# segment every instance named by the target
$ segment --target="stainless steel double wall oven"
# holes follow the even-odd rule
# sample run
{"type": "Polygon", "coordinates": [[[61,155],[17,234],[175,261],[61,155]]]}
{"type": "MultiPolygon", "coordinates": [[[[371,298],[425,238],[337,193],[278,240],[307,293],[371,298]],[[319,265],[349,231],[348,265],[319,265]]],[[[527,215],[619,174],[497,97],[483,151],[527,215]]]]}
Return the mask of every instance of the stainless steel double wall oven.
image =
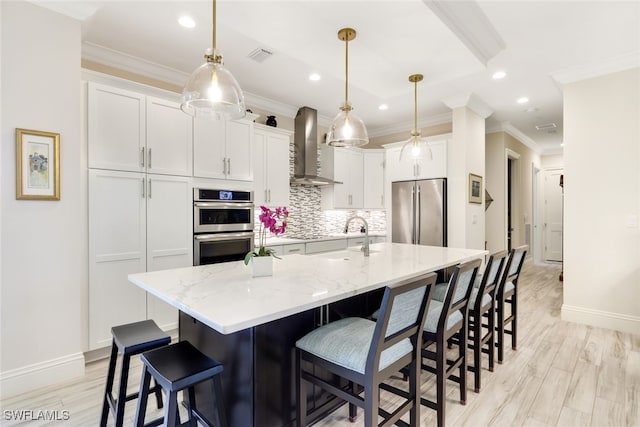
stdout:
{"type": "Polygon", "coordinates": [[[254,215],[253,192],[249,191],[241,191],[194,188],[194,214],[193,219],[194,241],[194,265],[200,265],[242,260],[246,254],[254,249],[254,215]]]}

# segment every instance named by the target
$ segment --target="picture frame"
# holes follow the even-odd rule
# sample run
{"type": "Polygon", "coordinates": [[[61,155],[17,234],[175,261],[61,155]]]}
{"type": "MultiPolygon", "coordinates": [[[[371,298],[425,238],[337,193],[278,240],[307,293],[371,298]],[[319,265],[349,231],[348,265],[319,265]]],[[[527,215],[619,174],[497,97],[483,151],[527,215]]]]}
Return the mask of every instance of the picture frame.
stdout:
{"type": "Polygon", "coordinates": [[[469,176],[469,203],[481,204],[482,202],[483,180],[482,176],[470,173],[469,176]]]}
{"type": "Polygon", "coordinates": [[[16,128],[16,200],[60,200],[60,137],[59,133],[16,128]]]}

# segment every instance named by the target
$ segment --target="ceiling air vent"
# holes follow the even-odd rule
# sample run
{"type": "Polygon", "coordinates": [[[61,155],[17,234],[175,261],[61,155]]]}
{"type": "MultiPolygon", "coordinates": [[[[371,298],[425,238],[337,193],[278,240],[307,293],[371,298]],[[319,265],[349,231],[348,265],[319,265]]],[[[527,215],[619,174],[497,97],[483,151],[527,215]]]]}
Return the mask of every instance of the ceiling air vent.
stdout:
{"type": "Polygon", "coordinates": [[[273,55],[273,52],[270,51],[263,48],[256,48],[256,49],[249,53],[248,57],[253,60],[260,63],[262,62],[273,55]]]}
{"type": "Polygon", "coordinates": [[[548,123],[544,124],[536,125],[535,128],[539,131],[549,131],[557,128],[557,125],[554,123],[548,123]]]}

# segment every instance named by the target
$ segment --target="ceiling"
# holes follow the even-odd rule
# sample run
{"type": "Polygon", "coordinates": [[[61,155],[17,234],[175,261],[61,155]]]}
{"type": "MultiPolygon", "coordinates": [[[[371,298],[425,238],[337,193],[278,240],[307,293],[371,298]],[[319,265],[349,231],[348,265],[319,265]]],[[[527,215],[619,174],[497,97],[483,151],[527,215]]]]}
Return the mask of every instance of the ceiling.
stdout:
{"type": "MultiPolygon", "coordinates": [[[[346,26],[357,30],[357,38],[349,43],[349,98],[356,112],[364,121],[372,137],[412,130],[414,89],[407,76],[420,72],[425,78],[418,86],[419,127],[451,121],[451,109],[465,104],[482,115],[487,114],[487,130],[505,130],[542,153],[559,152],[562,139],[562,83],[640,65],[640,1],[516,1],[345,0],[341,1],[315,0],[217,0],[217,47],[224,55],[225,65],[236,77],[247,96],[247,104],[292,117],[300,106],[312,106],[326,122],[333,118],[345,96],[345,43],[337,39],[337,31],[346,26]],[[274,53],[261,63],[247,56],[258,47],[274,53]],[[494,72],[502,69],[508,74],[501,80],[491,79],[494,72]],[[556,124],[554,129],[536,130],[536,125],[556,124]],[[307,77],[315,71],[322,79],[313,83],[307,77]],[[515,102],[520,97],[530,98],[526,105],[515,102]],[[389,105],[385,112],[378,109],[380,103],[389,105]]],[[[210,1],[41,1],[34,2],[82,20],[83,58],[135,72],[182,86],[192,71],[202,63],[204,50],[211,45],[212,19],[210,1]],[[189,14],[198,24],[193,30],[181,27],[176,20],[183,14],[189,14]]]]}

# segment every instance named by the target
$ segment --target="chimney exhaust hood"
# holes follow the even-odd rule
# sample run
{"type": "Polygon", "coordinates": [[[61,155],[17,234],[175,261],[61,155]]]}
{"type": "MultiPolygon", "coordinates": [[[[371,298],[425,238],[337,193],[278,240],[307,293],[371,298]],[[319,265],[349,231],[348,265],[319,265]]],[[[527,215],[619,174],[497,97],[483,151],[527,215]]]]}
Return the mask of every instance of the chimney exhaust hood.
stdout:
{"type": "Polygon", "coordinates": [[[322,177],[317,175],[317,153],[318,149],[317,138],[317,110],[306,106],[300,108],[296,115],[294,125],[294,175],[290,183],[294,185],[322,186],[343,183],[322,177]]]}

